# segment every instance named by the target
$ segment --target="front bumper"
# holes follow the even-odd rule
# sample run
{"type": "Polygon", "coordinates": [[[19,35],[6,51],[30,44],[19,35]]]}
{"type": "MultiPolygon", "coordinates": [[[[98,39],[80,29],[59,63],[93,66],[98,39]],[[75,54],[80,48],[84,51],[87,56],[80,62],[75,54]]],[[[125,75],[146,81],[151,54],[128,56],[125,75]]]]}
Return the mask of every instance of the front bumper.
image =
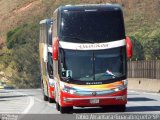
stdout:
{"type": "Polygon", "coordinates": [[[61,99],[60,97],[61,101],[61,106],[85,106],[83,107],[87,106],[85,107],[90,106],[96,106],[111,105],[123,105],[127,103],[127,89],[124,89],[124,90],[117,92],[107,95],[97,96],[82,96],[72,95],[61,91],[61,99]],[[100,102],[96,103],[91,103],[91,100],[97,100],[100,102]]]}

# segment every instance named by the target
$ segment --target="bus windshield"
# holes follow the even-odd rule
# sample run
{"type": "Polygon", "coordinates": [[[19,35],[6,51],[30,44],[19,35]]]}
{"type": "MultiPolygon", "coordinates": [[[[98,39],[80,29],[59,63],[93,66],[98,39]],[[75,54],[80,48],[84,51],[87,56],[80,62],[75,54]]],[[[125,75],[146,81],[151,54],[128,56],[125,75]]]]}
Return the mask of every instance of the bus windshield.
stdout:
{"type": "Polygon", "coordinates": [[[120,48],[116,48],[105,50],[86,51],[75,50],[77,51],[73,50],[60,49],[61,67],[61,78],[64,79],[68,77],[70,77],[71,80],[84,81],[106,81],[112,79],[123,77],[126,75],[126,64],[125,51],[125,47],[118,47],[120,48]]]}
{"type": "Polygon", "coordinates": [[[60,25],[60,40],[68,42],[84,43],[88,43],[88,41],[95,43],[106,42],[120,40],[125,38],[125,34],[123,18],[122,12],[120,10],[108,11],[67,11],[63,10],[61,14],[60,25]]]}

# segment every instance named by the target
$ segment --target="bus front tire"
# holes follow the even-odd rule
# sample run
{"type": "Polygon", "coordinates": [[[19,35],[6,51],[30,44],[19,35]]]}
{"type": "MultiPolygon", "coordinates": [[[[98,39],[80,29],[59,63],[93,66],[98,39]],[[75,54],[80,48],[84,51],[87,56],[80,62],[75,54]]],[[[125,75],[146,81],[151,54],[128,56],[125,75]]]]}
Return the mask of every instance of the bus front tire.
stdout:
{"type": "Polygon", "coordinates": [[[117,105],[118,111],[121,112],[125,112],[126,108],[126,105],[117,105]]]}
{"type": "Polygon", "coordinates": [[[126,105],[105,105],[100,107],[102,107],[102,108],[108,111],[119,112],[125,112],[126,108],[126,105]]]}
{"type": "Polygon", "coordinates": [[[43,97],[44,101],[48,101],[48,98],[44,93],[43,97]]]}
{"type": "Polygon", "coordinates": [[[56,102],[56,107],[57,111],[60,111],[60,107],[59,103],[56,102]]]}
{"type": "Polygon", "coordinates": [[[73,107],[61,107],[60,105],[60,113],[63,114],[67,114],[72,113],[73,109],[73,107]]]}
{"type": "Polygon", "coordinates": [[[55,103],[55,100],[52,98],[48,98],[49,103],[55,103]]]}

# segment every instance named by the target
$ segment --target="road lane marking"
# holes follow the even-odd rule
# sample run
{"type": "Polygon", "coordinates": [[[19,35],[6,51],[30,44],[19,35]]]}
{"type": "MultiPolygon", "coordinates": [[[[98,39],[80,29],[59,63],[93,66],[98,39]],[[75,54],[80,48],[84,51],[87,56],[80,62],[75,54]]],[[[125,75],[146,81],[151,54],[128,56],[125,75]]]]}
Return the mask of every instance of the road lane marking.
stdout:
{"type": "Polygon", "coordinates": [[[34,99],[37,100],[39,102],[45,102],[43,100],[36,98],[34,99]]]}
{"type": "Polygon", "coordinates": [[[156,96],[160,96],[160,93],[154,93],[150,92],[140,91],[140,92],[132,90],[128,90],[128,92],[131,92],[139,94],[141,93],[142,94],[147,94],[156,96]]]}
{"type": "Polygon", "coordinates": [[[128,101],[128,105],[129,104],[133,105],[131,104],[139,106],[144,106],[142,104],[134,102],[128,101]]]}
{"type": "Polygon", "coordinates": [[[50,107],[56,108],[54,103],[49,103],[46,101],[40,100],[42,99],[35,98],[35,100],[39,101],[37,102],[42,102],[46,104],[50,107]]]}
{"type": "Polygon", "coordinates": [[[21,113],[24,114],[28,113],[31,108],[34,104],[34,98],[30,96],[29,99],[29,103],[25,110],[21,113]]]}

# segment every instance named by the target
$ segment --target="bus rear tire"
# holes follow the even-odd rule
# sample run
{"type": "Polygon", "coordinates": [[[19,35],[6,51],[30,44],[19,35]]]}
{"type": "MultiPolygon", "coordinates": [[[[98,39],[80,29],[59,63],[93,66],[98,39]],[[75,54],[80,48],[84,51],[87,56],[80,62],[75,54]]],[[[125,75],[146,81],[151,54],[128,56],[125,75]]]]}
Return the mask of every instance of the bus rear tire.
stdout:
{"type": "Polygon", "coordinates": [[[125,112],[126,110],[126,105],[118,105],[116,106],[118,111],[119,112],[125,112]]]}
{"type": "Polygon", "coordinates": [[[43,99],[44,101],[48,101],[48,96],[45,95],[44,88],[43,80],[41,78],[41,87],[43,95],[43,99]]]}
{"type": "Polygon", "coordinates": [[[56,107],[57,111],[60,111],[60,107],[59,103],[56,102],[56,107]]]}
{"type": "Polygon", "coordinates": [[[60,105],[60,113],[63,114],[68,114],[73,112],[73,107],[61,107],[60,105]]]}
{"type": "Polygon", "coordinates": [[[43,94],[43,99],[44,101],[48,101],[48,96],[45,95],[44,88],[42,88],[43,94]]]}
{"type": "Polygon", "coordinates": [[[48,98],[44,93],[43,97],[44,101],[48,101],[48,98]]]}

